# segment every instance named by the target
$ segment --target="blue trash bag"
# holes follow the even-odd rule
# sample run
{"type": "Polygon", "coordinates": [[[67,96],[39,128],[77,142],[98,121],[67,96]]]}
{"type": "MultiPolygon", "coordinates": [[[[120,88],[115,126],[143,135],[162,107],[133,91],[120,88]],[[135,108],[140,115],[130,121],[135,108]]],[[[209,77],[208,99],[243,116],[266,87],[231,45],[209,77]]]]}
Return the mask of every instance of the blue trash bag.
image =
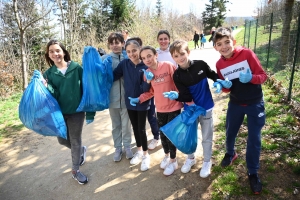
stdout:
{"type": "Polygon", "coordinates": [[[186,154],[190,154],[195,152],[197,147],[198,128],[198,116],[201,115],[206,115],[206,110],[203,108],[194,104],[189,106],[185,106],[185,108],[183,112],[167,124],[159,129],[165,134],[165,135],[174,145],[177,149],[186,154]]]}
{"type": "Polygon", "coordinates": [[[112,62],[112,57],[110,56],[108,56],[103,62],[106,73],[106,80],[107,78],[106,83],[107,85],[106,86],[109,93],[113,83],[113,77],[112,62]]]}
{"type": "Polygon", "coordinates": [[[35,70],[35,76],[33,76],[31,81],[28,86],[24,92],[19,105],[19,117],[22,122],[27,128],[32,130],[42,135],[47,136],[54,136],[63,138],[67,140],[67,130],[65,122],[59,106],[56,100],[42,83],[42,76],[39,71],[35,70]]]}
{"type": "Polygon", "coordinates": [[[86,112],[92,112],[101,111],[109,107],[109,97],[110,91],[113,81],[113,75],[112,68],[104,65],[96,48],[89,46],[84,47],[84,52],[82,60],[83,70],[83,95],[80,103],[76,111],[79,112],[83,111],[86,112]]]}

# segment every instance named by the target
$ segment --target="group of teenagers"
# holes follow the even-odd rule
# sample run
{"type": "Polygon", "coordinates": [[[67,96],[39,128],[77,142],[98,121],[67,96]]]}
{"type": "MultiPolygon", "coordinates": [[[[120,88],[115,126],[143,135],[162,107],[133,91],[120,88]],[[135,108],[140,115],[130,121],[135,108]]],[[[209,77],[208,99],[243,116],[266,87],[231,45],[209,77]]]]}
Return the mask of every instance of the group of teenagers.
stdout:
{"type": "MultiPolygon", "coordinates": [[[[211,69],[205,61],[189,59],[190,52],[187,41],[177,40],[170,44],[170,33],[166,30],[160,30],[157,35],[159,49],[142,45],[142,40],[138,37],[124,39],[122,33],[115,32],[110,34],[107,41],[110,53],[102,56],[103,64],[110,56],[114,81],[110,93],[109,112],[112,124],[112,135],[115,151],[113,158],[115,162],[121,161],[123,152],[132,165],[140,164],[140,170],[145,171],[150,168],[151,160],[148,151],[156,148],[160,139],[165,154],[160,163],[160,167],[166,176],[173,174],[178,167],[176,156],[177,150],[173,143],[159,129],[165,125],[181,113],[185,106],[195,104],[205,109],[206,113],[197,118],[201,126],[203,155],[203,163],[200,172],[200,177],[205,178],[210,175],[212,165],[213,121],[212,112],[214,105],[211,91],[207,80],[212,79],[216,93],[225,92],[230,92],[226,120],[226,153],[221,163],[222,168],[232,164],[238,157],[234,147],[236,138],[245,116],[247,114],[248,133],[246,159],[250,186],[254,194],[259,194],[263,188],[258,174],[261,145],[261,130],[265,123],[265,109],[261,84],[265,82],[267,77],[257,57],[251,50],[241,47],[236,47],[230,27],[219,27],[213,36],[214,48],[222,55],[216,64],[217,73],[211,69]],[[148,145],[146,126],[147,117],[154,137],[148,145]],[[131,126],[133,131],[137,149],[135,153],[132,152],[131,143],[131,126]]],[[[88,183],[88,178],[78,168],[85,163],[87,147],[82,145],[81,137],[84,120],[88,123],[93,122],[95,113],[76,112],[82,96],[82,80],[83,68],[77,63],[71,60],[70,55],[64,46],[58,40],[51,40],[47,45],[45,56],[46,60],[50,67],[43,75],[46,80],[45,85],[58,102],[61,108],[67,128],[67,139],[57,137],[59,143],[71,149],[72,161],[72,176],[80,184],[88,183]]],[[[181,168],[181,173],[188,173],[196,162],[195,153],[186,155],[186,160],[181,168]]]]}

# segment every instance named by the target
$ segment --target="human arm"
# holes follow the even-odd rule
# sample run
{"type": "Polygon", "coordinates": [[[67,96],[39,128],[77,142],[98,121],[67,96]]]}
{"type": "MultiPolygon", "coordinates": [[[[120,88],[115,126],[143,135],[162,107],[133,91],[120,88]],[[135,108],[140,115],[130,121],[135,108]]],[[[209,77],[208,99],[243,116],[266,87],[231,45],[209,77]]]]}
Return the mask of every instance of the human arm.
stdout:
{"type": "Polygon", "coordinates": [[[113,81],[115,81],[119,79],[123,76],[123,69],[124,61],[125,60],[121,61],[118,65],[113,71],[113,81]]]}
{"type": "Polygon", "coordinates": [[[142,103],[150,99],[154,96],[154,90],[152,86],[151,85],[149,92],[145,92],[140,95],[139,98],[139,102],[142,103]]]}
{"type": "Polygon", "coordinates": [[[248,50],[249,52],[249,54],[247,60],[249,64],[252,74],[252,80],[251,78],[250,83],[255,84],[263,84],[267,79],[267,75],[265,71],[263,69],[261,65],[259,60],[256,55],[252,50],[248,50]]]}
{"type": "MultiPolygon", "coordinates": [[[[176,87],[178,91],[178,98],[175,100],[182,102],[191,102],[192,100],[193,99],[191,94],[189,88],[182,83],[176,74],[176,71],[173,75],[173,79],[176,87]]],[[[168,92],[167,90],[166,92],[168,92]]]]}
{"type": "Polygon", "coordinates": [[[55,85],[56,84],[53,84],[51,77],[51,73],[47,70],[43,75],[44,79],[45,79],[47,84],[45,86],[55,99],[57,99],[59,96],[59,92],[55,85]]]}
{"type": "Polygon", "coordinates": [[[143,90],[143,92],[148,92],[150,90],[151,86],[151,81],[154,77],[153,73],[151,71],[147,71],[144,69],[142,69],[144,73],[144,78],[143,76],[144,83],[142,84],[143,90]]]}

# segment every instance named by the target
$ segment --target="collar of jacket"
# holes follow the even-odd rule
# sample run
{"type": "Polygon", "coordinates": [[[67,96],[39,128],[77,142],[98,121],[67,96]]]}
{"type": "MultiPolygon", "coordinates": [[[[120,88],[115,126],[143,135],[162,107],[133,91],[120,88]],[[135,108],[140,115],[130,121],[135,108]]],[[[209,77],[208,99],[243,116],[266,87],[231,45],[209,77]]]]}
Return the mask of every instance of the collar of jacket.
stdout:
{"type": "Polygon", "coordinates": [[[190,68],[190,67],[194,62],[194,61],[189,59],[188,62],[189,62],[189,66],[185,69],[182,69],[178,64],[178,69],[184,71],[185,71],[190,68]]]}
{"type": "MultiPolygon", "coordinates": [[[[66,74],[71,71],[77,68],[77,67],[73,61],[72,60],[68,67],[65,74],[66,74]]],[[[56,65],[54,65],[50,68],[50,72],[56,74],[61,74],[62,75],[60,71],[59,70],[56,65]]]]}

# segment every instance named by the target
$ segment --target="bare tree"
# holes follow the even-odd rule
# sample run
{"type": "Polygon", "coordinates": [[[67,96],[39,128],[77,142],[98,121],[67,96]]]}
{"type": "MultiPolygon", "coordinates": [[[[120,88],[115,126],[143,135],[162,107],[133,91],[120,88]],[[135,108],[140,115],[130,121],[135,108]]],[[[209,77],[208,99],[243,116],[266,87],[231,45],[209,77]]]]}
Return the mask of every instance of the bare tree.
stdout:
{"type": "Polygon", "coordinates": [[[43,0],[39,2],[37,2],[33,0],[23,0],[19,2],[17,1],[19,0],[13,0],[13,13],[15,17],[15,20],[18,26],[20,38],[20,42],[19,43],[21,51],[21,63],[22,67],[23,83],[23,88],[24,90],[28,86],[27,61],[26,55],[25,48],[26,43],[25,38],[26,31],[28,27],[33,26],[40,20],[42,19],[51,11],[52,7],[51,7],[47,9],[45,8],[49,6],[49,4],[45,5],[43,0]],[[38,11],[40,12],[35,12],[36,9],[40,10],[38,11]]]}

